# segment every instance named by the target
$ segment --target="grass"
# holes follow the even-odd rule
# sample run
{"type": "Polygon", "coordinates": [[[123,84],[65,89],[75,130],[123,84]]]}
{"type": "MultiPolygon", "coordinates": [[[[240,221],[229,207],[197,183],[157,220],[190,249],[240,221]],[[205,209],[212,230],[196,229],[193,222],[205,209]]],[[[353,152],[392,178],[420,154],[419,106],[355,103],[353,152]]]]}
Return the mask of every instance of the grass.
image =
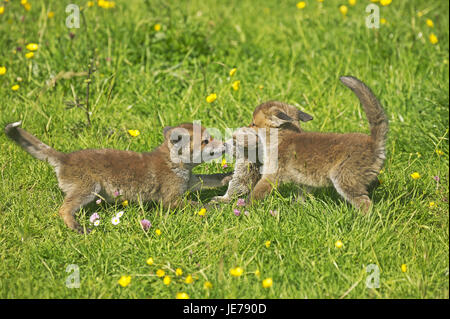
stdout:
{"type": "MultiPolygon", "coordinates": [[[[67,152],[87,148],[114,148],[141,152],[151,150],[162,142],[162,127],[199,119],[204,126],[222,129],[248,125],[253,109],[261,102],[272,99],[292,103],[315,117],[303,126],[306,131],[368,132],[368,124],[356,97],[338,81],[339,75],[354,75],[366,82],[381,100],[390,120],[388,154],[380,185],[371,195],[375,204],[372,214],[363,217],[330,189],[318,189],[302,204],[291,204],[294,188],[289,185],[278,190],[250,209],[250,216],[235,217],[232,203],[208,210],[204,219],[194,214],[195,208],[187,206],[179,211],[167,211],[157,204],[143,207],[131,202],[117,227],[109,223],[114,213],[122,209],[120,204],[87,207],[77,218],[86,226],[93,211],[99,213],[103,222],[91,235],[78,235],[67,228],[56,213],[64,197],[50,166],[31,157],[0,133],[0,298],[174,298],[177,292],[185,292],[192,298],[449,298],[449,160],[448,156],[449,106],[449,4],[445,1],[394,1],[387,7],[380,6],[380,15],[388,21],[375,31],[365,27],[367,0],[358,0],[344,18],[337,8],[347,1],[308,1],[304,10],[297,9],[293,0],[280,3],[269,1],[194,1],[166,4],[156,1],[117,1],[115,8],[86,7],[86,1],[71,1],[84,7],[79,29],[68,29],[65,25],[67,15],[62,1],[30,1],[32,10],[26,11],[19,1],[9,1],[0,17],[0,65],[8,69],[0,78],[1,125],[22,119],[23,127],[56,149],[67,152]],[[54,88],[46,83],[61,71],[86,72],[93,55],[95,68],[90,86],[90,127],[82,108],[66,109],[65,101],[86,98],[86,75],[57,80],[54,88]],[[80,288],[66,288],[67,268],[71,263],[80,266],[80,288]],[[380,271],[380,288],[366,289],[367,265],[376,264],[380,271]],[[27,42],[40,44],[32,59],[25,59],[27,42]],[[173,278],[168,287],[155,274],[160,267],[173,278]],[[240,278],[231,277],[228,270],[239,265],[245,272],[240,278]],[[151,221],[153,227],[145,233],[138,223],[143,217],[151,221]],[[131,275],[131,284],[124,288],[117,284],[122,275],[131,275]],[[262,288],[261,281],[269,277],[273,279],[272,288],[262,288]],[[219,98],[208,105],[205,97],[214,92],[219,98]],[[230,88],[234,79],[242,82],[238,92],[230,88]],[[142,135],[132,138],[126,130],[139,129],[142,135]],[[440,41],[433,46],[428,39],[433,32],[440,41]],[[192,284],[182,282],[189,273],[196,278],[192,284]],[[179,267],[185,273],[177,278],[173,270],[179,267]],[[207,280],[214,285],[209,290],[202,287],[207,280]],[[154,257],[154,266],[145,264],[148,257],[154,257]],[[426,18],[434,22],[433,29],[425,25],[426,18]],[[230,79],[229,71],[236,66],[237,73],[230,79]],[[18,92],[10,89],[15,83],[21,84],[18,92]],[[412,172],[420,173],[420,179],[411,179],[412,172]],[[341,249],[334,247],[337,240],[344,242],[341,249]],[[280,214],[274,218],[268,211],[277,210],[280,214]],[[401,272],[401,264],[407,264],[407,272],[401,272]],[[161,31],[153,30],[156,23],[161,25],[161,31]]],[[[189,195],[206,203],[212,196],[224,193],[225,188],[189,195]]],[[[224,171],[216,162],[201,165],[196,171],[208,173],[224,171]]]]}

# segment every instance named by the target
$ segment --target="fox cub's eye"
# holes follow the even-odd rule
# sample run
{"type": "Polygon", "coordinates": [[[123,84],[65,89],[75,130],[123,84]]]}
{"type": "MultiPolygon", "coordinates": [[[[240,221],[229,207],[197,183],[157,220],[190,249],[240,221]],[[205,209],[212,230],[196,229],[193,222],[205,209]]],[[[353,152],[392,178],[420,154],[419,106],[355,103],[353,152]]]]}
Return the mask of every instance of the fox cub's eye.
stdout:
{"type": "Polygon", "coordinates": [[[202,143],[203,145],[207,145],[209,142],[209,140],[203,140],[202,143]]]}

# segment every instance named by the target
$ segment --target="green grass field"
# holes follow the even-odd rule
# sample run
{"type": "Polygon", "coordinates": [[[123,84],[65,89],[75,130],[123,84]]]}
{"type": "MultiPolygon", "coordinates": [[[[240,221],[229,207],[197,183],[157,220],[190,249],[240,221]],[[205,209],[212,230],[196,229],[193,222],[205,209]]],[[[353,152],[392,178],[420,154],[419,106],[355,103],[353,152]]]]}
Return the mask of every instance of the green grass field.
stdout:
{"type": "MultiPolygon", "coordinates": [[[[234,215],[235,202],[208,209],[204,218],[195,213],[199,208],[187,206],[179,211],[165,210],[157,204],[141,207],[134,202],[123,208],[120,201],[115,205],[92,205],[78,214],[78,221],[89,227],[89,216],[96,211],[101,217],[101,223],[90,235],[80,235],[68,229],[56,212],[64,199],[51,166],[35,159],[0,133],[0,298],[174,298],[183,291],[191,298],[449,298],[449,65],[449,2],[442,0],[393,1],[387,6],[379,5],[382,25],[376,30],[365,26],[367,0],[357,0],[353,7],[347,0],[307,0],[304,9],[297,8],[296,1],[241,1],[195,0],[164,4],[160,1],[116,1],[114,8],[101,8],[96,2],[70,0],[82,7],[79,29],[67,29],[65,6],[71,2],[27,0],[31,7],[16,0],[0,1],[0,125],[22,119],[24,128],[55,148],[65,152],[87,148],[112,148],[142,152],[151,150],[161,143],[163,126],[201,119],[203,126],[223,129],[249,125],[253,109],[261,102],[273,99],[291,103],[315,117],[302,127],[307,131],[368,133],[368,124],[357,97],[339,82],[339,75],[354,75],[368,84],[380,99],[390,119],[387,162],[379,178],[382,184],[370,194],[375,204],[372,213],[365,217],[341,199],[333,189],[318,189],[301,204],[292,203],[295,187],[282,187],[238,217],[234,215]],[[84,109],[77,107],[67,109],[66,101],[86,100],[87,75],[59,77],[60,72],[87,72],[91,60],[95,68],[90,85],[90,127],[84,109]],[[71,263],[79,266],[80,288],[66,288],[67,268],[71,263]],[[366,267],[372,263],[379,268],[379,288],[366,288],[366,267]],[[142,230],[139,221],[145,217],[153,223],[148,232],[142,230]],[[161,268],[171,279],[169,286],[155,274],[161,268]],[[111,219],[120,210],[126,211],[117,226],[111,223],[111,219]],[[27,58],[29,42],[39,44],[33,57],[27,58]],[[241,267],[244,273],[238,277],[230,275],[230,268],[241,267]],[[132,276],[126,288],[117,283],[122,276],[132,276]],[[273,286],[264,289],[262,281],[272,278],[273,286]],[[212,92],[218,96],[212,104],[205,99],[212,92]],[[141,131],[138,137],[129,136],[130,128],[141,131]],[[348,11],[344,17],[338,8],[346,4],[348,11]],[[233,81],[241,81],[238,91],[232,88],[233,81]],[[334,245],[339,239],[344,244],[340,249],[334,245]],[[185,283],[189,274],[193,277],[193,283],[185,283]],[[152,256],[153,266],[145,263],[152,256]],[[182,276],[174,274],[181,267],[182,276]],[[411,178],[416,171],[420,178],[411,178]],[[270,210],[279,211],[272,217],[270,210]]],[[[224,170],[218,162],[199,165],[196,172],[213,173],[233,170],[231,165],[224,170]]],[[[211,197],[225,193],[225,188],[187,195],[206,204],[211,197]]]]}

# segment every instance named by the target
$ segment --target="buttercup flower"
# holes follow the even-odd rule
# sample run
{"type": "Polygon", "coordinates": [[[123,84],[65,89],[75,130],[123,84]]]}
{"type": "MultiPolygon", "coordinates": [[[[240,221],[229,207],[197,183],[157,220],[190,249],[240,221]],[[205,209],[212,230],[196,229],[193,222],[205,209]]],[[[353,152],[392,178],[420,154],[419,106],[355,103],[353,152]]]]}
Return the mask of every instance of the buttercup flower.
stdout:
{"type": "Polygon", "coordinates": [[[126,200],[122,202],[122,206],[127,207],[129,205],[128,200],[126,200]]]}
{"type": "Polygon", "coordinates": [[[402,264],[401,267],[401,271],[405,273],[406,271],[407,273],[407,265],[406,264],[402,264]]]}
{"type": "Polygon", "coordinates": [[[234,90],[236,91],[239,90],[240,86],[240,80],[236,80],[238,81],[234,81],[232,84],[233,91],[234,90]]]}
{"type": "Polygon", "coordinates": [[[234,75],[236,73],[237,69],[238,68],[235,68],[231,69],[229,73],[230,77],[234,75]]]}
{"type": "Polygon", "coordinates": [[[4,75],[5,74],[7,70],[6,67],[2,66],[0,66],[0,75],[4,75]]]}
{"type": "Polygon", "coordinates": [[[381,24],[386,24],[387,22],[388,21],[384,18],[381,18],[380,21],[381,24]]]}
{"type": "Polygon", "coordinates": [[[5,10],[4,6],[0,6],[0,16],[2,13],[3,15],[5,10]]]}
{"type": "Polygon", "coordinates": [[[241,267],[238,267],[230,269],[230,274],[235,277],[240,277],[243,273],[243,269],[241,267]]]}
{"type": "Polygon", "coordinates": [[[131,276],[121,276],[121,277],[118,282],[122,287],[125,287],[129,285],[131,281],[131,276]]]}
{"type": "Polygon", "coordinates": [[[206,101],[209,103],[213,103],[217,98],[217,94],[213,93],[212,93],[206,97],[206,101]]]}
{"type": "Polygon", "coordinates": [[[132,137],[136,137],[140,135],[140,131],[138,130],[128,130],[128,132],[132,137]]]}
{"type": "Polygon", "coordinates": [[[193,282],[193,278],[192,275],[188,275],[185,279],[185,283],[187,284],[191,284],[193,282]]]}
{"type": "Polygon", "coordinates": [[[270,241],[266,241],[265,244],[266,248],[269,248],[271,244],[271,242],[270,241]]]}
{"type": "Polygon", "coordinates": [[[146,261],[146,262],[148,265],[152,265],[154,262],[153,258],[151,257],[149,257],[146,261]]]}
{"type": "Polygon", "coordinates": [[[145,219],[144,219],[140,221],[141,225],[145,232],[146,231],[151,227],[151,222],[149,220],[145,219]]]}
{"type": "Polygon", "coordinates": [[[380,4],[383,6],[387,6],[393,1],[391,0],[380,0],[380,4]]]}
{"type": "Polygon", "coordinates": [[[439,43],[438,42],[438,39],[436,35],[433,33],[431,35],[430,33],[429,39],[430,43],[435,44],[439,43]]]}
{"type": "Polygon", "coordinates": [[[297,3],[296,6],[298,9],[302,9],[306,7],[306,3],[305,1],[301,1],[297,3]]]}
{"type": "Polygon", "coordinates": [[[50,13],[49,11],[47,15],[49,19],[53,18],[55,14],[53,11],[50,11],[50,13]]]}
{"type": "Polygon", "coordinates": [[[342,5],[339,7],[339,12],[340,10],[341,14],[345,16],[346,15],[348,11],[348,7],[344,5],[342,5]]]}
{"type": "Polygon", "coordinates": [[[34,43],[30,43],[26,45],[26,49],[28,49],[30,51],[34,51],[38,50],[38,44],[34,43]]]}
{"type": "Polygon", "coordinates": [[[207,209],[203,208],[198,212],[198,215],[202,217],[205,216],[206,212],[206,210],[207,209]]]}
{"type": "Polygon", "coordinates": [[[415,172],[410,175],[413,179],[419,179],[420,178],[420,174],[417,172],[415,172]]]}
{"type": "Polygon", "coordinates": [[[156,271],[156,275],[159,277],[163,277],[165,275],[165,271],[161,269],[159,269],[156,271]]]}
{"type": "Polygon", "coordinates": [[[442,156],[444,153],[444,152],[438,149],[436,149],[436,153],[438,156],[442,156]]]}
{"type": "Polygon", "coordinates": [[[338,240],[337,242],[336,240],[335,247],[339,249],[343,247],[343,242],[340,240],[338,240]]]}
{"type": "Polygon", "coordinates": [[[161,24],[155,24],[154,26],[154,30],[158,32],[159,31],[161,30],[161,24]]]}
{"type": "Polygon", "coordinates": [[[14,91],[20,90],[19,89],[20,87],[17,83],[16,85],[14,85],[10,88],[14,91]]]}
{"type": "Polygon", "coordinates": [[[183,273],[182,269],[181,268],[177,268],[175,272],[177,276],[181,276],[183,273]]]}
{"type": "Polygon", "coordinates": [[[213,285],[212,284],[211,282],[207,281],[206,281],[203,286],[204,286],[204,289],[211,289],[213,285]]]}
{"type": "Polygon", "coordinates": [[[432,208],[434,208],[436,205],[436,203],[432,201],[432,202],[429,203],[429,207],[432,208]]]}
{"type": "Polygon", "coordinates": [[[434,24],[432,20],[431,19],[427,19],[426,22],[427,26],[431,28],[434,27],[434,24]]]}
{"type": "Polygon", "coordinates": [[[88,1],[87,4],[88,7],[93,7],[95,5],[94,2],[95,1],[88,1]]]}
{"type": "Polygon", "coordinates": [[[178,292],[176,295],[176,299],[189,299],[189,295],[186,293],[182,292],[178,292]]]}
{"type": "Polygon", "coordinates": [[[223,169],[224,168],[227,168],[228,166],[225,158],[223,158],[222,161],[221,165],[223,169]]]}
{"type": "Polygon", "coordinates": [[[268,288],[272,287],[273,283],[273,282],[272,278],[267,278],[262,281],[262,285],[264,288],[268,288]]]}
{"type": "Polygon", "coordinates": [[[112,223],[113,225],[117,225],[121,222],[120,221],[119,217],[116,216],[112,218],[112,223]]]}
{"type": "Polygon", "coordinates": [[[160,229],[156,229],[155,231],[156,235],[160,236],[162,233],[160,229]]]}
{"type": "Polygon", "coordinates": [[[348,1],[351,6],[357,5],[356,4],[356,0],[350,0],[348,1]]]}
{"type": "Polygon", "coordinates": [[[30,59],[34,57],[34,53],[33,52],[29,52],[25,54],[25,57],[28,59],[30,59]]]}
{"type": "Polygon", "coordinates": [[[97,213],[93,213],[90,217],[90,222],[93,223],[98,219],[100,218],[99,214],[97,213]]]}
{"type": "Polygon", "coordinates": [[[163,282],[165,285],[169,285],[171,283],[171,279],[170,276],[165,276],[163,280],[163,282]]]}
{"type": "Polygon", "coordinates": [[[254,273],[256,277],[259,277],[260,275],[260,271],[257,269],[254,273]]]}

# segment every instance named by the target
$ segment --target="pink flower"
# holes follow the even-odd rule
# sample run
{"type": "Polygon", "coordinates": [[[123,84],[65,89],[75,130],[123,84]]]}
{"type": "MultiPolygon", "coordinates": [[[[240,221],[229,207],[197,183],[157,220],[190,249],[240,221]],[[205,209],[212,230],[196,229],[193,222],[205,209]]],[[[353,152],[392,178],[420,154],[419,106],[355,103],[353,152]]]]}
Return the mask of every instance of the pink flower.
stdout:
{"type": "Polygon", "coordinates": [[[118,197],[120,194],[118,193],[120,192],[116,190],[113,194],[114,197],[118,197]]]}
{"type": "Polygon", "coordinates": [[[245,206],[245,200],[241,198],[239,198],[236,203],[237,206],[245,206]]]}
{"type": "Polygon", "coordinates": [[[90,217],[90,222],[93,223],[98,219],[100,219],[100,217],[98,213],[93,213],[90,217]]]}
{"type": "Polygon", "coordinates": [[[270,210],[270,214],[275,217],[278,215],[278,211],[274,210],[275,211],[270,210]]]}
{"type": "Polygon", "coordinates": [[[103,200],[99,199],[97,201],[96,199],[96,204],[99,205],[100,205],[102,201],[103,200]]]}
{"type": "Polygon", "coordinates": [[[146,231],[151,227],[151,222],[149,220],[145,219],[144,219],[140,221],[141,225],[145,232],[146,231]]]}
{"type": "Polygon", "coordinates": [[[434,180],[437,182],[441,181],[440,180],[439,176],[434,176],[434,180]]]}
{"type": "Polygon", "coordinates": [[[239,211],[240,210],[234,209],[234,211],[233,211],[236,217],[237,215],[237,217],[240,216],[241,212],[239,211]]]}

